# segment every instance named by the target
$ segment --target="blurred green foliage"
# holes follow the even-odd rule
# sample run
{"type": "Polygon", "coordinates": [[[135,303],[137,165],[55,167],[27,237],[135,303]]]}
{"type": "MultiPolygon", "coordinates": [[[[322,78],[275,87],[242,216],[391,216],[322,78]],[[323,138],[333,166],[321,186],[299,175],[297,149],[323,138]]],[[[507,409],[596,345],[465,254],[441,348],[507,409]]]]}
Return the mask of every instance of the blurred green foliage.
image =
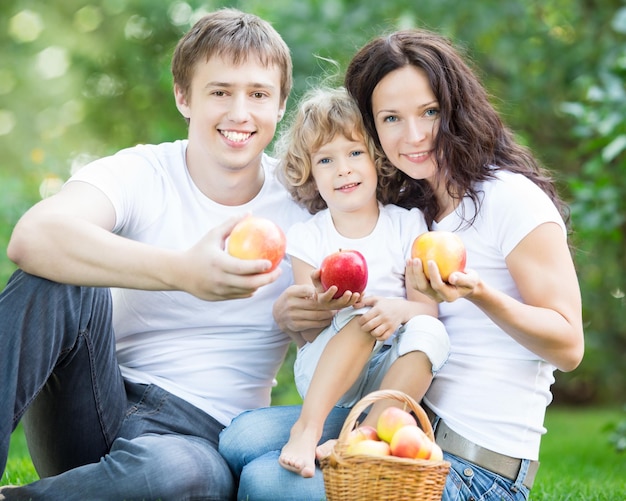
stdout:
{"type": "MultiPolygon", "coordinates": [[[[531,147],[556,175],[562,193],[572,205],[576,259],[582,288],[588,351],[582,366],[571,374],[557,374],[556,399],[575,401],[626,399],[626,311],[624,305],[626,262],[624,250],[626,181],[626,106],[624,76],[626,69],[626,7],[623,0],[485,0],[478,2],[447,0],[364,2],[356,0],[246,0],[238,1],[68,0],[50,3],[39,0],[3,0],[0,6],[0,246],[5,250],[13,224],[28,207],[54,189],[86,161],[134,144],[167,141],[186,136],[186,125],[174,105],[169,64],[175,42],[203,12],[228,5],[255,13],[272,22],[293,50],[295,85],[289,107],[317,77],[342,72],[354,51],[372,36],[396,28],[418,26],[439,30],[461,45],[472,58],[504,119],[516,132],[520,140],[531,147]]],[[[0,259],[0,280],[4,283],[14,267],[2,252],[0,259]]],[[[280,373],[280,393],[290,394],[288,373],[280,373]]]]}

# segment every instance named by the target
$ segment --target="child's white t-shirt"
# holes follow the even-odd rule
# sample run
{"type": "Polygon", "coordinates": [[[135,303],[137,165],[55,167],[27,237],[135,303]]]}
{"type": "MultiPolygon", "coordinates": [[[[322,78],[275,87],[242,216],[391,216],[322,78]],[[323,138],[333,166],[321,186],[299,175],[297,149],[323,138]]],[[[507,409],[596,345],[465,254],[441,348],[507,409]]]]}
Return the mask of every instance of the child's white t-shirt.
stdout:
{"type": "Polygon", "coordinates": [[[288,233],[287,253],[303,261],[317,269],[325,257],[341,249],[354,249],[362,253],[367,261],[368,269],[368,284],[364,294],[388,297],[399,297],[406,298],[405,277],[406,260],[410,258],[412,243],[417,236],[427,231],[427,227],[422,212],[417,209],[408,210],[394,205],[380,205],[379,219],[373,231],[365,237],[356,239],[345,237],[337,232],[328,209],[319,212],[306,222],[294,224],[288,233]]]}

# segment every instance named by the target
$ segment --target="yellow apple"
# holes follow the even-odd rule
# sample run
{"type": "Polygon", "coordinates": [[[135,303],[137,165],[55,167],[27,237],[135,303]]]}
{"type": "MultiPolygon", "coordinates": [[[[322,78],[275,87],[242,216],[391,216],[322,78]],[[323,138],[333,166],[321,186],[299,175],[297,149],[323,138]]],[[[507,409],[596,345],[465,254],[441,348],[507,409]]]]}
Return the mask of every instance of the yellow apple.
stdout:
{"type": "Polygon", "coordinates": [[[357,442],[349,446],[346,450],[347,454],[378,456],[390,456],[390,447],[388,443],[380,440],[365,439],[357,442]]]}
{"type": "Polygon", "coordinates": [[[435,443],[433,443],[431,453],[429,458],[428,459],[432,461],[442,461],[443,459],[443,452],[439,445],[435,443]]]}
{"type": "Polygon", "coordinates": [[[418,236],[414,241],[412,245],[412,258],[417,258],[421,259],[426,277],[430,279],[427,262],[431,260],[435,261],[439,270],[442,280],[447,281],[451,273],[458,271],[464,271],[466,262],[466,249],[460,237],[454,233],[446,231],[429,231],[418,236]]]}
{"type": "Polygon", "coordinates": [[[255,259],[266,259],[270,261],[272,265],[268,272],[276,268],[280,263],[285,255],[286,247],[286,238],[282,230],[277,224],[270,220],[265,218],[253,216],[248,216],[239,222],[233,229],[227,241],[227,249],[228,253],[237,258],[250,260],[255,259]]]}

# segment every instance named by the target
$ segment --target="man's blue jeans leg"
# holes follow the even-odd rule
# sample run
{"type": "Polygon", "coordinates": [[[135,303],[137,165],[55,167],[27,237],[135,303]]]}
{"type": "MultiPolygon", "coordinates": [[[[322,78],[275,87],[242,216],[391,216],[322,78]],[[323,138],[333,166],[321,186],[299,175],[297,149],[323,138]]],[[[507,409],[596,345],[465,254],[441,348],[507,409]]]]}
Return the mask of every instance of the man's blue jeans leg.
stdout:
{"type": "Polygon", "coordinates": [[[17,270],[0,296],[0,418],[0,465],[3,472],[6,464],[10,435],[22,417],[33,462],[40,476],[54,475],[76,466],[97,460],[108,451],[120,428],[126,405],[124,386],[115,356],[113,332],[111,322],[111,300],[109,289],[77,287],[55,283],[17,270]]]}
{"type": "Polygon", "coordinates": [[[114,442],[109,452],[97,462],[87,464],[24,486],[0,489],[0,500],[16,501],[39,499],[50,501],[130,501],[207,500],[232,501],[235,492],[233,478],[228,466],[217,450],[217,439],[223,426],[198,408],[155,385],[127,383],[128,410],[118,438],[114,442]]]}
{"type": "Polygon", "coordinates": [[[17,271],[0,297],[0,373],[0,401],[9,405],[0,406],[2,468],[6,462],[10,434],[22,416],[33,461],[42,479],[29,485],[0,488],[0,500],[46,499],[50,501],[144,500],[230,500],[234,495],[233,479],[227,464],[217,451],[219,433],[223,426],[198,408],[156,386],[123,382],[117,363],[111,321],[111,301],[108,289],[83,288],[57,284],[17,271]]]}

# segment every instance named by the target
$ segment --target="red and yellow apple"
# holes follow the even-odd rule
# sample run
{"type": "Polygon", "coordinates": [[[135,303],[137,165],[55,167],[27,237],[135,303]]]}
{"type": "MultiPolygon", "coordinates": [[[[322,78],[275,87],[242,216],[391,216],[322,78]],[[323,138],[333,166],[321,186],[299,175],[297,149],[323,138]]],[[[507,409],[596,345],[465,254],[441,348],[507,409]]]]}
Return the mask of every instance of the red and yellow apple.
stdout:
{"type": "Polygon", "coordinates": [[[377,456],[390,456],[390,447],[388,443],[380,440],[365,439],[352,444],[347,447],[346,452],[349,454],[353,454],[377,456]]]}
{"type": "Polygon", "coordinates": [[[428,268],[428,261],[433,260],[437,264],[442,280],[447,281],[451,273],[458,271],[464,271],[466,262],[466,250],[462,240],[459,236],[452,232],[444,231],[428,231],[418,236],[414,241],[412,247],[412,258],[417,258],[421,259],[426,277],[430,279],[428,268]]]}
{"type": "Polygon", "coordinates": [[[347,439],[347,443],[349,446],[358,442],[366,440],[380,440],[374,427],[366,425],[362,425],[352,430],[348,435],[347,439]]]}
{"type": "Polygon", "coordinates": [[[400,428],[395,432],[391,440],[390,445],[391,454],[395,456],[414,459],[428,459],[431,455],[433,442],[428,437],[418,426],[408,425],[400,428]]]}
{"type": "Polygon", "coordinates": [[[227,250],[229,254],[235,257],[248,260],[261,259],[266,259],[270,261],[272,265],[268,272],[276,268],[280,263],[285,255],[286,247],[286,238],[283,231],[277,224],[270,220],[265,218],[253,216],[248,216],[235,225],[227,241],[227,250]]]}
{"type": "Polygon", "coordinates": [[[443,461],[443,450],[419,427],[413,415],[399,407],[389,407],[381,413],[379,418],[377,428],[366,425],[360,426],[352,430],[348,435],[346,441],[346,453],[351,454],[378,456],[386,456],[390,455],[402,458],[435,461],[443,461]]]}
{"type": "Polygon", "coordinates": [[[325,257],[320,267],[320,279],[324,290],[328,290],[331,286],[335,286],[339,289],[332,298],[336,299],[340,297],[347,291],[355,293],[362,293],[367,285],[368,275],[368,269],[366,261],[363,255],[359,252],[355,250],[340,250],[325,257]]]}
{"type": "Polygon", "coordinates": [[[380,439],[388,443],[390,443],[396,431],[405,426],[409,425],[417,427],[416,419],[409,412],[394,406],[390,406],[383,410],[378,418],[376,429],[378,435],[380,439]]]}

